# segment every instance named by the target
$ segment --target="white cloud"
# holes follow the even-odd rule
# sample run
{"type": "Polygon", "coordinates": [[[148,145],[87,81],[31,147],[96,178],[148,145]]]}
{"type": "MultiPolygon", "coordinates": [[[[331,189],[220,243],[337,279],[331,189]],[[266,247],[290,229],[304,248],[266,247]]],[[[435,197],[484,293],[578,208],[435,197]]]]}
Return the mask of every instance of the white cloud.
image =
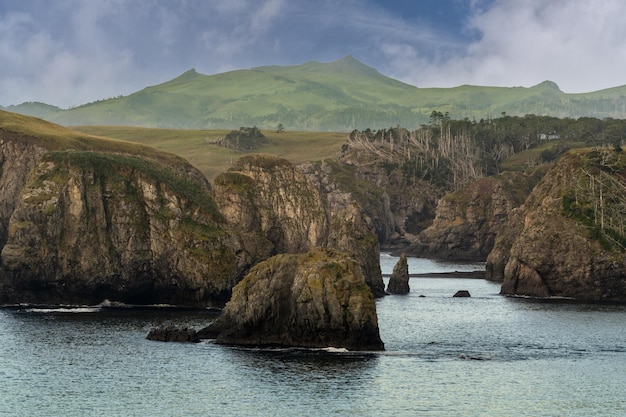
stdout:
{"type": "Polygon", "coordinates": [[[502,0],[494,3],[490,8],[476,11],[469,21],[470,29],[478,32],[480,37],[468,45],[463,53],[450,59],[420,64],[411,71],[405,70],[401,78],[422,86],[451,86],[465,84],[510,86],[516,85],[531,86],[546,80],[555,81],[565,92],[586,92],[626,84],[626,77],[623,70],[626,66],[626,50],[623,46],[626,39],[626,27],[623,20],[626,15],[626,2],[619,0],[608,0],[601,2],[592,2],[585,0],[554,0],[547,2],[540,0],[502,0]]]}
{"type": "MultiPolygon", "coordinates": [[[[225,4],[217,8],[218,17],[210,20],[208,27],[200,33],[199,38],[206,53],[212,54],[214,59],[229,61],[234,57],[240,55],[253,45],[263,41],[265,36],[274,26],[281,8],[284,4],[284,0],[268,0],[263,2],[241,0],[232,4],[225,4]]],[[[230,0],[225,3],[230,3],[230,0]]]]}
{"type": "Polygon", "coordinates": [[[469,11],[466,20],[452,23],[465,26],[464,30],[448,32],[422,16],[404,17],[393,1],[370,0],[134,0],[22,0],[0,4],[0,105],[38,101],[67,106],[132,92],[169,79],[192,67],[209,74],[240,68],[274,64],[292,65],[312,60],[329,61],[351,54],[388,75],[422,87],[446,87],[464,84],[513,86],[518,85],[530,86],[548,79],[557,82],[565,92],[590,91],[626,83],[623,70],[626,66],[626,26],[622,21],[626,14],[626,2],[615,0],[596,2],[577,0],[448,0],[456,9],[469,11]]]}
{"type": "Polygon", "coordinates": [[[3,104],[15,104],[25,101],[40,101],[65,106],[80,104],[97,98],[108,97],[115,94],[112,85],[123,85],[123,74],[132,65],[132,54],[129,50],[116,48],[107,43],[106,34],[99,20],[110,14],[112,9],[120,7],[122,2],[118,0],[95,2],[80,1],[71,3],[56,3],[61,9],[47,10],[52,13],[50,19],[63,16],[55,27],[55,21],[47,22],[40,9],[27,13],[9,13],[0,18],[0,60],[7,64],[0,68],[3,104]],[[67,9],[61,5],[71,5],[67,9]]]}

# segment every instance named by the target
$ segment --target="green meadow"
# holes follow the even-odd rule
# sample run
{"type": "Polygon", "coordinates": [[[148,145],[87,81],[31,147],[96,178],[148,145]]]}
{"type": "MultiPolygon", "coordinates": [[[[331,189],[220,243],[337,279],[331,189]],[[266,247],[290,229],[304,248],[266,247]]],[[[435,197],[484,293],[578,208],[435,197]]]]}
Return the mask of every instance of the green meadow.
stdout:
{"type": "Polygon", "coordinates": [[[111,152],[138,154],[151,159],[173,164],[185,163],[176,152],[168,153],[161,152],[151,146],[134,141],[118,140],[119,138],[107,137],[74,130],[39,119],[11,112],[0,110],[0,131],[3,137],[18,137],[21,141],[34,144],[53,151],[71,150],[76,151],[111,152]]]}
{"type": "MultiPolygon", "coordinates": [[[[218,174],[226,171],[242,156],[247,153],[225,148],[211,142],[227,134],[230,130],[202,130],[145,128],[118,126],[80,126],[72,128],[75,131],[84,134],[118,139],[145,145],[183,157],[207,176],[211,180],[218,174]]],[[[348,140],[348,133],[342,132],[321,132],[287,131],[280,132],[262,130],[267,139],[267,143],[249,153],[266,153],[284,158],[295,164],[333,158],[337,156],[343,143],[348,140]]]]}

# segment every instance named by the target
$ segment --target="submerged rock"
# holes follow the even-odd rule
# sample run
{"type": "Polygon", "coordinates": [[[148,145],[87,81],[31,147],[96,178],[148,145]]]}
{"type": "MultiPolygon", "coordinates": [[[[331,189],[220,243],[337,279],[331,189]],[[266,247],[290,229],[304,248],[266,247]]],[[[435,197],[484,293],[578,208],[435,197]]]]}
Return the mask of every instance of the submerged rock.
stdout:
{"type": "Polygon", "coordinates": [[[407,257],[405,253],[402,253],[399,260],[395,265],[388,284],[387,291],[392,294],[405,294],[409,293],[410,289],[409,284],[409,275],[407,257]]]}
{"type": "Polygon", "coordinates": [[[187,327],[181,327],[168,326],[164,327],[159,327],[151,329],[146,338],[149,340],[167,342],[185,342],[198,343],[200,340],[195,330],[187,327]]]}
{"type": "Polygon", "coordinates": [[[375,300],[357,262],[337,251],[318,247],[304,254],[286,254],[278,255],[253,267],[248,275],[234,288],[232,297],[219,318],[208,327],[199,332],[201,337],[215,337],[217,343],[261,347],[307,347],[314,348],[335,347],[353,350],[383,350],[384,346],[379,334],[375,300]]]}

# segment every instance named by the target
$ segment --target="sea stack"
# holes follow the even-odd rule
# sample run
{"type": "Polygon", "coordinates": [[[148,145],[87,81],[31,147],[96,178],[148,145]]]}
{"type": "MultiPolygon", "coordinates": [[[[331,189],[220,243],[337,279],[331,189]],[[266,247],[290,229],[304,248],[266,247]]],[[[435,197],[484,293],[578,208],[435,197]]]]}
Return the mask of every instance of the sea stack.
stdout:
{"type": "Polygon", "coordinates": [[[407,257],[405,253],[402,253],[399,260],[394,267],[393,271],[388,284],[387,292],[393,294],[405,294],[409,293],[410,289],[409,284],[409,275],[407,257]]]}
{"type": "Polygon", "coordinates": [[[375,300],[358,263],[342,253],[331,249],[317,247],[305,254],[281,254],[260,263],[251,269],[250,273],[233,289],[232,297],[217,320],[198,333],[201,338],[214,338],[220,344],[262,347],[294,347],[317,348],[333,347],[361,351],[377,351],[385,349],[379,334],[375,300]]]}

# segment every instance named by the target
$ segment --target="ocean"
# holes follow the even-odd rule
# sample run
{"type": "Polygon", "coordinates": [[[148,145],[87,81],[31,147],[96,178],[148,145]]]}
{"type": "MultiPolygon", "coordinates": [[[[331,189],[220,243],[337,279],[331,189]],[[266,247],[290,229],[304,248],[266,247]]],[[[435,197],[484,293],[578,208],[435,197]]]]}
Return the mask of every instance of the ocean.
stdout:
{"type": "MultiPolygon", "coordinates": [[[[207,342],[192,344],[153,342],[144,338],[152,327],[165,324],[184,325],[201,328],[216,316],[212,311],[159,308],[0,309],[0,416],[370,416],[626,416],[626,306],[586,304],[562,300],[542,301],[499,296],[499,285],[482,279],[447,278],[435,275],[410,279],[411,294],[387,296],[377,301],[380,331],[386,350],[380,353],[348,352],[339,349],[305,350],[297,349],[263,350],[226,347],[207,342]],[[456,290],[469,290],[471,298],[452,298],[456,290]]],[[[426,259],[409,258],[409,273],[421,274],[484,269],[484,264],[442,263],[426,259]]],[[[380,255],[383,274],[389,274],[398,258],[386,254],[380,255]]]]}

